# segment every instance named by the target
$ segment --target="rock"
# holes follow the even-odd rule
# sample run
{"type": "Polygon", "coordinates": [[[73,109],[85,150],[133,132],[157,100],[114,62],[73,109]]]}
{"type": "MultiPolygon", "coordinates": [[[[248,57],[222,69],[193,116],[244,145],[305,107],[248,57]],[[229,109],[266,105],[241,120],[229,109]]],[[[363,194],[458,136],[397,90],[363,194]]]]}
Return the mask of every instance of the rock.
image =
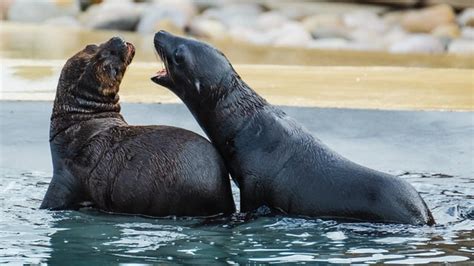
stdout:
{"type": "Polygon", "coordinates": [[[257,18],[263,10],[262,11],[261,7],[255,4],[230,4],[223,7],[216,8],[212,8],[205,10],[202,14],[203,17],[220,21],[221,22],[228,27],[233,27],[237,26],[242,27],[254,27],[256,23],[257,18]]]}
{"type": "Polygon", "coordinates": [[[329,28],[319,28],[312,31],[311,34],[312,35],[314,39],[334,38],[341,38],[349,40],[350,38],[350,34],[348,30],[344,28],[333,28],[327,27],[329,28]]]}
{"type": "MultiPolygon", "coordinates": [[[[355,10],[364,11],[375,13],[381,13],[389,9],[385,6],[379,5],[372,5],[357,3],[343,3],[348,1],[324,1],[318,0],[314,1],[287,1],[289,0],[272,1],[266,0],[268,1],[260,1],[267,9],[276,10],[287,17],[294,20],[301,20],[305,17],[311,16],[317,14],[338,14],[340,15],[355,11],[355,10]]],[[[355,0],[350,2],[356,2],[355,0]]]]}
{"type": "Polygon", "coordinates": [[[81,26],[80,22],[74,17],[70,16],[60,16],[62,17],[58,17],[47,19],[48,20],[44,21],[44,24],[49,25],[53,25],[63,27],[67,27],[80,28],[81,26]]]}
{"type": "Polygon", "coordinates": [[[194,36],[215,39],[220,39],[225,37],[228,35],[227,30],[223,23],[219,21],[200,17],[196,17],[190,22],[186,28],[186,32],[194,36]]]}
{"type": "Polygon", "coordinates": [[[0,20],[5,20],[7,17],[8,11],[14,0],[3,0],[1,1],[0,2],[0,20]]]}
{"type": "Polygon", "coordinates": [[[316,29],[323,27],[323,28],[332,27],[344,27],[344,24],[341,16],[340,15],[328,14],[319,14],[315,15],[309,16],[302,20],[302,24],[305,29],[310,32],[311,32],[316,29]]]}
{"type": "Polygon", "coordinates": [[[451,6],[443,4],[444,5],[439,5],[430,7],[415,11],[410,11],[403,15],[401,20],[401,24],[406,31],[413,32],[428,33],[432,31],[437,27],[441,25],[454,23],[456,18],[453,8],[451,6]]]}
{"type": "Polygon", "coordinates": [[[474,40],[474,27],[463,27],[461,31],[461,38],[467,39],[474,40]]]}
{"type": "Polygon", "coordinates": [[[304,47],[308,45],[312,38],[310,34],[306,31],[302,25],[294,21],[286,22],[283,26],[268,30],[258,30],[254,28],[239,26],[235,26],[230,29],[230,34],[233,39],[260,45],[290,46],[297,47],[304,47]]]}
{"type": "Polygon", "coordinates": [[[389,47],[389,51],[395,53],[440,53],[444,51],[444,46],[442,42],[437,38],[427,34],[412,34],[407,38],[394,43],[389,47]]]}
{"type": "Polygon", "coordinates": [[[172,7],[184,13],[188,16],[195,16],[198,12],[196,5],[195,6],[194,1],[190,0],[154,0],[153,3],[157,5],[161,5],[164,7],[172,7]]]}
{"type": "Polygon", "coordinates": [[[399,26],[394,26],[382,36],[382,37],[385,47],[389,47],[393,44],[401,41],[408,38],[408,33],[405,31],[399,26]]]}
{"type": "Polygon", "coordinates": [[[312,39],[311,34],[305,30],[305,29],[300,23],[294,22],[288,22],[280,28],[270,32],[269,34],[274,34],[276,37],[273,43],[276,46],[289,46],[302,47],[307,46],[312,39]]]}
{"type": "Polygon", "coordinates": [[[42,22],[50,18],[62,16],[76,16],[79,12],[79,6],[78,1],[70,0],[59,1],[51,0],[32,1],[30,0],[17,0],[12,2],[8,10],[7,16],[9,20],[13,21],[28,22],[42,22]]]}
{"type": "Polygon", "coordinates": [[[231,38],[237,41],[244,42],[246,42],[258,45],[270,45],[272,42],[274,38],[275,37],[268,33],[265,33],[267,34],[257,31],[254,29],[248,27],[238,26],[234,26],[229,30],[229,34],[231,38]]]}
{"type": "Polygon", "coordinates": [[[383,20],[375,13],[368,11],[362,10],[357,11],[353,11],[343,15],[343,21],[346,26],[350,28],[357,29],[364,29],[372,31],[381,33],[387,30],[387,26],[383,20]]]}
{"type": "Polygon", "coordinates": [[[312,34],[313,38],[317,39],[324,38],[341,38],[348,39],[350,38],[349,29],[345,27],[343,22],[341,16],[337,15],[325,14],[315,15],[307,17],[302,21],[302,24],[305,29],[312,34]]]}
{"type": "Polygon", "coordinates": [[[431,33],[434,36],[444,38],[454,39],[459,37],[461,33],[460,29],[458,25],[454,23],[450,24],[447,24],[441,25],[435,28],[431,33]]]}
{"type": "Polygon", "coordinates": [[[448,48],[448,52],[450,53],[465,54],[474,54],[474,40],[464,39],[456,39],[451,42],[448,48]]]}
{"type": "Polygon", "coordinates": [[[385,23],[387,25],[394,26],[398,26],[401,22],[402,18],[405,13],[401,11],[394,11],[386,13],[382,16],[382,19],[385,23]]]}
{"type": "Polygon", "coordinates": [[[376,32],[362,28],[357,28],[359,29],[355,29],[350,32],[350,39],[354,41],[372,41],[379,38],[379,34],[376,32]]]}
{"type": "Polygon", "coordinates": [[[157,1],[147,8],[142,17],[137,27],[137,31],[141,33],[151,33],[155,32],[160,29],[159,25],[165,23],[166,23],[173,28],[179,31],[183,31],[186,26],[194,15],[197,13],[197,9],[191,1],[187,0],[172,1],[170,0],[164,0],[160,1],[157,1]]]}
{"type": "Polygon", "coordinates": [[[351,45],[350,49],[355,50],[369,51],[372,50],[380,51],[385,50],[386,46],[383,36],[377,35],[373,33],[369,32],[366,32],[362,30],[358,30],[360,31],[354,32],[352,34],[353,38],[350,39],[351,45]],[[359,34],[358,36],[356,35],[359,34]]]}
{"type": "Polygon", "coordinates": [[[144,6],[125,1],[106,1],[100,4],[93,5],[84,13],[80,16],[80,20],[83,25],[89,28],[98,29],[123,30],[128,31],[133,31],[138,23],[144,6]]]}
{"type": "Polygon", "coordinates": [[[324,39],[312,40],[307,46],[308,48],[323,49],[329,49],[342,50],[351,49],[350,47],[350,43],[346,39],[340,38],[328,38],[324,39]]]}
{"type": "Polygon", "coordinates": [[[277,12],[266,12],[259,15],[256,20],[256,27],[260,30],[269,30],[274,29],[278,27],[280,27],[289,22],[289,19],[277,12]]]}
{"type": "Polygon", "coordinates": [[[474,8],[468,8],[464,10],[463,10],[457,19],[458,23],[463,26],[467,26],[474,27],[474,8]]]}

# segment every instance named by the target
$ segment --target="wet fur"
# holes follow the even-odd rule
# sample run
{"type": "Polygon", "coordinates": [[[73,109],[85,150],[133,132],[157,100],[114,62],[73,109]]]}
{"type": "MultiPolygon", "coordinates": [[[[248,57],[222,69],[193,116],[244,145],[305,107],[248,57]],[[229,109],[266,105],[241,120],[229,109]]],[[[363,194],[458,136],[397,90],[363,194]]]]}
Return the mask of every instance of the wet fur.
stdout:
{"type": "MultiPolygon", "coordinates": [[[[330,149],[298,123],[278,108],[269,104],[246,84],[239,76],[225,57],[213,47],[200,42],[174,36],[165,32],[160,32],[155,35],[155,46],[168,61],[167,68],[172,84],[167,79],[163,84],[178,95],[185,103],[225,160],[227,167],[240,189],[241,195],[241,210],[245,212],[254,210],[264,205],[289,215],[361,221],[431,225],[435,223],[430,211],[416,190],[407,182],[397,177],[367,168],[350,161],[330,149]],[[175,48],[186,46],[187,56],[185,64],[173,65],[173,55],[175,48]],[[194,81],[198,80],[200,85],[199,91],[189,80],[194,81]]],[[[159,84],[164,79],[152,78],[159,84]]]]}
{"type": "Polygon", "coordinates": [[[204,138],[188,130],[165,126],[129,126],[120,114],[118,91],[120,82],[130,58],[126,58],[118,63],[108,60],[112,55],[99,56],[108,46],[104,44],[99,47],[88,47],[68,60],[63,69],[59,82],[51,119],[50,136],[50,144],[54,171],[52,180],[40,208],[58,210],[79,208],[82,201],[90,201],[99,209],[111,212],[139,214],[154,216],[207,216],[222,213],[229,214],[235,211],[228,173],[220,156],[213,146],[204,138]],[[103,67],[109,62],[112,68],[103,67]],[[113,68],[118,71],[108,72],[113,68]]]}

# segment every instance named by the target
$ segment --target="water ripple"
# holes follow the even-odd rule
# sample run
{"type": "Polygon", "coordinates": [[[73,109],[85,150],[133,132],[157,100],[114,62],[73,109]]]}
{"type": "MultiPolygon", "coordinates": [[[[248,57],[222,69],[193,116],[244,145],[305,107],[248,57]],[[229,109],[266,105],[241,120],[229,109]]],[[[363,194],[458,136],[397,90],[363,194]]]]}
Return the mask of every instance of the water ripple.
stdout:
{"type": "Polygon", "coordinates": [[[72,260],[81,261],[85,264],[102,264],[112,261],[119,263],[203,263],[286,263],[295,262],[318,263],[373,263],[406,264],[448,263],[472,261],[474,256],[473,242],[474,184],[471,179],[436,173],[431,174],[403,173],[399,175],[414,185],[423,195],[439,224],[433,227],[425,226],[393,225],[362,223],[344,223],[328,220],[281,217],[261,217],[252,221],[233,224],[219,223],[207,224],[198,219],[160,219],[108,214],[92,209],[76,211],[52,212],[38,209],[51,177],[49,173],[0,169],[0,263],[38,263],[47,262],[53,264],[72,260]]]}

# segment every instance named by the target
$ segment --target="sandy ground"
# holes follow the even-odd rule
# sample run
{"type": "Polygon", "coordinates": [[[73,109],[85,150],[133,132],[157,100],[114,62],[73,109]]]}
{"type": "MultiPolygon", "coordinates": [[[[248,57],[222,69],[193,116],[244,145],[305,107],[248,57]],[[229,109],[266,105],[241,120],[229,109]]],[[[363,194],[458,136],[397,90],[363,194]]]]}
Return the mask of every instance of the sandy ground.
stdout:
{"type": "MultiPolygon", "coordinates": [[[[282,107],[288,114],[303,124],[316,136],[335,150],[354,161],[372,168],[397,174],[406,171],[428,173],[439,173],[467,177],[474,177],[474,112],[404,111],[388,111],[287,107],[282,107]]],[[[49,119],[53,102],[26,102],[0,101],[0,168],[8,168],[32,171],[44,171],[51,172],[51,160],[48,141],[49,119]]],[[[122,104],[123,115],[130,124],[161,124],[179,126],[204,134],[184,105],[180,104],[122,104]]]]}
{"type": "MultiPolygon", "coordinates": [[[[384,67],[347,67],[295,66],[273,65],[245,65],[235,64],[235,69],[248,84],[271,103],[280,105],[312,107],[399,110],[453,110],[474,111],[474,69],[384,67]]],[[[2,61],[3,70],[0,80],[0,100],[54,100],[55,90],[61,69],[64,62],[55,60],[25,60],[7,59],[2,61]]],[[[159,62],[154,63],[134,62],[128,68],[120,89],[121,101],[131,103],[178,103],[182,102],[172,92],[150,81],[150,77],[161,67],[159,62]]]]}

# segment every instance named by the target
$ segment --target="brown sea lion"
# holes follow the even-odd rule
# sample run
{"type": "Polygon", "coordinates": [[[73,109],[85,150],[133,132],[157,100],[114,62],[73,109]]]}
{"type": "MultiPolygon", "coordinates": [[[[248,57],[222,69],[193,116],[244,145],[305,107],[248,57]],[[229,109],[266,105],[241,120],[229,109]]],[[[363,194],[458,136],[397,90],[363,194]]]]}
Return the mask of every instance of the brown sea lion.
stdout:
{"type": "Polygon", "coordinates": [[[124,41],[120,38],[115,37],[100,45],[89,45],[68,60],[63,69],[60,77],[51,118],[50,135],[50,144],[54,171],[52,180],[40,208],[58,210],[79,208],[81,202],[88,201],[99,209],[111,212],[160,216],[207,216],[221,213],[229,214],[235,211],[228,173],[220,156],[214,147],[204,138],[187,130],[166,126],[129,126],[120,113],[119,96],[119,86],[127,67],[131,62],[135,52],[133,45],[124,41]]]}

